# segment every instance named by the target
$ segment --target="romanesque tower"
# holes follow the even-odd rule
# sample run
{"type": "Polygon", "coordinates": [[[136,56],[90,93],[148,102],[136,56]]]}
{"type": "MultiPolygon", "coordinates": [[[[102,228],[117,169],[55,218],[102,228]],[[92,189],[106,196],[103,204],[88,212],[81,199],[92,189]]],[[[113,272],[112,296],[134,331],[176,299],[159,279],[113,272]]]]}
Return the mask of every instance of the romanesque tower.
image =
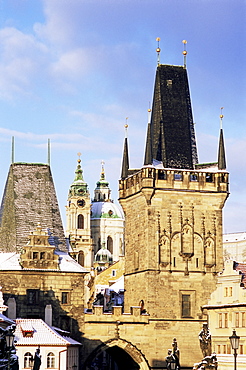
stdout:
{"type": "Polygon", "coordinates": [[[143,166],[137,170],[129,170],[128,143],[125,139],[121,179],[119,183],[119,199],[125,214],[125,312],[142,302],[145,309],[161,328],[163,340],[169,342],[178,335],[183,342],[183,346],[196,351],[197,345],[196,339],[203,319],[200,307],[207,303],[216,285],[216,274],[223,269],[222,246],[222,210],[229,193],[228,188],[228,174],[225,163],[225,155],[222,128],[220,134],[218,162],[214,163],[198,164],[194,127],[188,81],[187,71],[185,67],[159,64],[156,73],[151,119],[148,125],[145,154],[143,166]]]}
{"type": "Polygon", "coordinates": [[[91,206],[90,199],[90,194],[88,189],[88,185],[84,180],[83,175],[83,171],[81,167],[81,160],[79,157],[75,174],[75,178],[69,189],[68,202],[66,209],[66,235],[69,239],[72,250],[70,254],[83,266],[87,268],[91,268],[93,260],[93,248],[91,236],[90,221],[91,206]]]}

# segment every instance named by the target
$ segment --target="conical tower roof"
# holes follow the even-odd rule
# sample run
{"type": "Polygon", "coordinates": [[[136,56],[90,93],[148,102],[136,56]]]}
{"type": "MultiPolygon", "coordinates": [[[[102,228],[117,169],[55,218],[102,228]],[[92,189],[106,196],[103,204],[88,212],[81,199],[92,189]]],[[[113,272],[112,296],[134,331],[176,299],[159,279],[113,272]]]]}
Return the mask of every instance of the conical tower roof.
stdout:
{"type": "Polygon", "coordinates": [[[28,242],[29,236],[35,226],[39,223],[45,228],[49,229],[52,234],[56,248],[61,250],[66,251],[66,246],[64,232],[54,185],[52,176],[50,166],[46,164],[20,163],[12,163],[8,175],[2,200],[0,215],[0,235],[1,243],[0,247],[2,251],[9,252],[19,251],[28,242]]]}
{"type": "Polygon", "coordinates": [[[189,89],[187,71],[183,66],[158,65],[156,73],[151,121],[147,136],[145,156],[145,160],[144,164],[149,164],[154,160],[161,161],[166,168],[192,169],[197,162],[197,154],[195,137],[192,113],[189,89]]]}
{"type": "Polygon", "coordinates": [[[225,148],[224,143],[223,130],[221,127],[220,132],[219,144],[218,157],[218,169],[221,170],[225,170],[226,168],[226,161],[225,148]]]}

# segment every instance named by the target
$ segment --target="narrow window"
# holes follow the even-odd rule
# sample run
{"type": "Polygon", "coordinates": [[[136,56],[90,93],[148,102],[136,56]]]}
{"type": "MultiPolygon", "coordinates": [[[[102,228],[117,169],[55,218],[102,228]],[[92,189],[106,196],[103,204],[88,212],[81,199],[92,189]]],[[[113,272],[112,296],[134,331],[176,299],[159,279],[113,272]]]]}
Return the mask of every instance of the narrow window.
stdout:
{"type": "Polygon", "coordinates": [[[27,304],[30,305],[35,305],[39,304],[39,290],[32,289],[28,289],[27,292],[27,304]]]}
{"type": "Polygon", "coordinates": [[[217,347],[217,353],[220,354],[221,352],[221,346],[219,344],[217,347]]]}
{"type": "Polygon", "coordinates": [[[209,183],[213,182],[213,174],[211,173],[206,173],[206,182],[211,182],[209,183]]]}
{"type": "Polygon", "coordinates": [[[199,268],[199,260],[200,259],[196,258],[196,268],[199,268]]]}
{"type": "Polygon", "coordinates": [[[190,173],[190,180],[191,182],[195,182],[198,181],[198,175],[196,173],[192,173],[191,175],[190,173]]]}
{"type": "Polygon", "coordinates": [[[116,270],[112,270],[112,277],[115,277],[116,275],[116,270]]]}
{"type": "Polygon", "coordinates": [[[69,302],[69,293],[67,292],[62,292],[61,303],[64,304],[68,304],[69,302]]]}
{"type": "Polygon", "coordinates": [[[231,354],[231,344],[227,344],[227,354],[231,354]]]}
{"type": "Polygon", "coordinates": [[[223,354],[226,354],[226,345],[223,345],[223,354]]]}
{"type": "Polygon", "coordinates": [[[228,313],[225,313],[224,316],[225,322],[224,323],[224,327],[227,328],[228,328],[228,313]]]}
{"type": "Polygon", "coordinates": [[[45,259],[45,252],[41,252],[40,255],[40,259],[45,259]]]}
{"type": "Polygon", "coordinates": [[[28,352],[24,354],[24,368],[32,368],[33,364],[33,357],[31,353],[29,352],[28,352]]]}
{"type": "Polygon", "coordinates": [[[78,214],[78,229],[84,229],[84,216],[80,214],[79,216],[78,214]]]}
{"type": "Polygon", "coordinates": [[[244,345],[240,344],[239,349],[239,354],[241,355],[245,354],[243,352],[243,346],[244,345]]]}
{"type": "Polygon", "coordinates": [[[182,317],[190,317],[191,315],[191,308],[190,299],[190,295],[186,294],[182,294],[182,317]]]}
{"type": "Polygon", "coordinates": [[[54,353],[50,352],[49,352],[47,356],[47,368],[54,368],[55,366],[55,357],[54,353]]]}
{"type": "Polygon", "coordinates": [[[237,327],[238,329],[239,325],[239,312],[236,312],[235,315],[235,327],[237,327]]]}
{"type": "Polygon", "coordinates": [[[107,239],[107,249],[111,252],[109,253],[113,254],[113,240],[111,236],[108,236],[107,239]]]}
{"type": "Polygon", "coordinates": [[[174,257],[173,260],[173,267],[176,267],[176,257],[174,257]]]}
{"type": "Polygon", "coordinates": [[[229,290],[229,296],[232,297],[232,287],[230,287],[229,290]]]}
{"type": "Polygon", "coordinates": [[[222,328],[222,313],[219,313],[219,328],[222,328]]]}
{"type": "Polygon", "coordinates": [[[178,181],[182,181],[182,173],[180,172],[175,172],[174,175],[174,180],[178,181]]]}
{"type": "Polygon", "coordinates": [[[245,316],[246,316],[245,312],[242,312],[242,327],[245,327],[245,316]]]}
{"type": "Polygon", "coordinates": [[[228,288],[226,286],[224,289],[224,297],[227,297],[228,295],[228,288]]]}
{"type": "Polygon", "coordinates": [[[33,252],[33,259],[38,259],[38,252],[33,252]]]}

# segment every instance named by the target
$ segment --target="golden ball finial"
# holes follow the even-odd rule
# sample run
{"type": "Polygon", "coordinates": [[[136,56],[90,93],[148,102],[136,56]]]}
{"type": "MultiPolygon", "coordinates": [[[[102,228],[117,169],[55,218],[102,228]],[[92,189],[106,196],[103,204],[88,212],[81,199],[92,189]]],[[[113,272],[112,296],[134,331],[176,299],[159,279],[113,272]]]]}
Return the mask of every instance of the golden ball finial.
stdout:
{"type": "Polygon", "coordinates": [[[123,126],[127,129],[128,128],[128,124],[126,124],[123,126]]]}
{"type": "Polygon", "coordinates": [[[185,50],[183,52],[184,57],[185,56],[189,53],[185,50]]]}
{"type": "Polygon", "coordinates": [[[182,42],[183,44],[187,44],[187,40],[183,40],[182,42]]]}
{"type": "Polygon", "coordinates": [[[222,119],[224,117],[221,113],[220,118],[222,119]]]}
{"type": "Polygon", "coordinates": [[[149,114],[151,111],[150,107],[148,110],[149,114]]]}
{"type": "Polygon", "coordinates": [[[159,42],[160,41],[160,37],[157,37],[156,40],[157,41],[159,42]]]}

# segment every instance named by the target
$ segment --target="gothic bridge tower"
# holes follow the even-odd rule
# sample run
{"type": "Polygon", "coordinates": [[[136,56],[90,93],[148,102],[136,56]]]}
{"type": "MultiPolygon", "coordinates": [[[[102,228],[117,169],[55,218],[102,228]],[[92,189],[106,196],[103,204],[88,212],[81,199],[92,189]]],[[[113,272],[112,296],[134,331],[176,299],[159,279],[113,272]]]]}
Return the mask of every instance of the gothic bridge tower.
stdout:
{"type": "Polygon", "coordinates": [[[183,365],[191,366],[195,358],[199,358],[199,351],[196,339],[204,320],[200,307],[207,303],[216,285],[216,274],[223,270],[222,245],[222,209],[229,194],[228,185],[228,174],[226,170],[225,155],[222,128],[220,134],[218,161],[214,163],[198,164],[195,135],[187,73],[185,66],[159,65],[157,66],[151,120],[148,125],[144,163],[139,170],[129,170],[128,145],[125,138],[121,180],[119,184],[119,199],[125,214],[125,297],[124,308],[127,313],[131,306],[137,306],[140,301],[144,301],[144,307],[152,319],[156,321],[156,340],[163,349],[163,343],[171,343],[172,338],[177,336],[182,352],[187,354],[183,358],[183,365]],[[188,355],[192,349],[194,355],[191,360],[188,355]]]}

